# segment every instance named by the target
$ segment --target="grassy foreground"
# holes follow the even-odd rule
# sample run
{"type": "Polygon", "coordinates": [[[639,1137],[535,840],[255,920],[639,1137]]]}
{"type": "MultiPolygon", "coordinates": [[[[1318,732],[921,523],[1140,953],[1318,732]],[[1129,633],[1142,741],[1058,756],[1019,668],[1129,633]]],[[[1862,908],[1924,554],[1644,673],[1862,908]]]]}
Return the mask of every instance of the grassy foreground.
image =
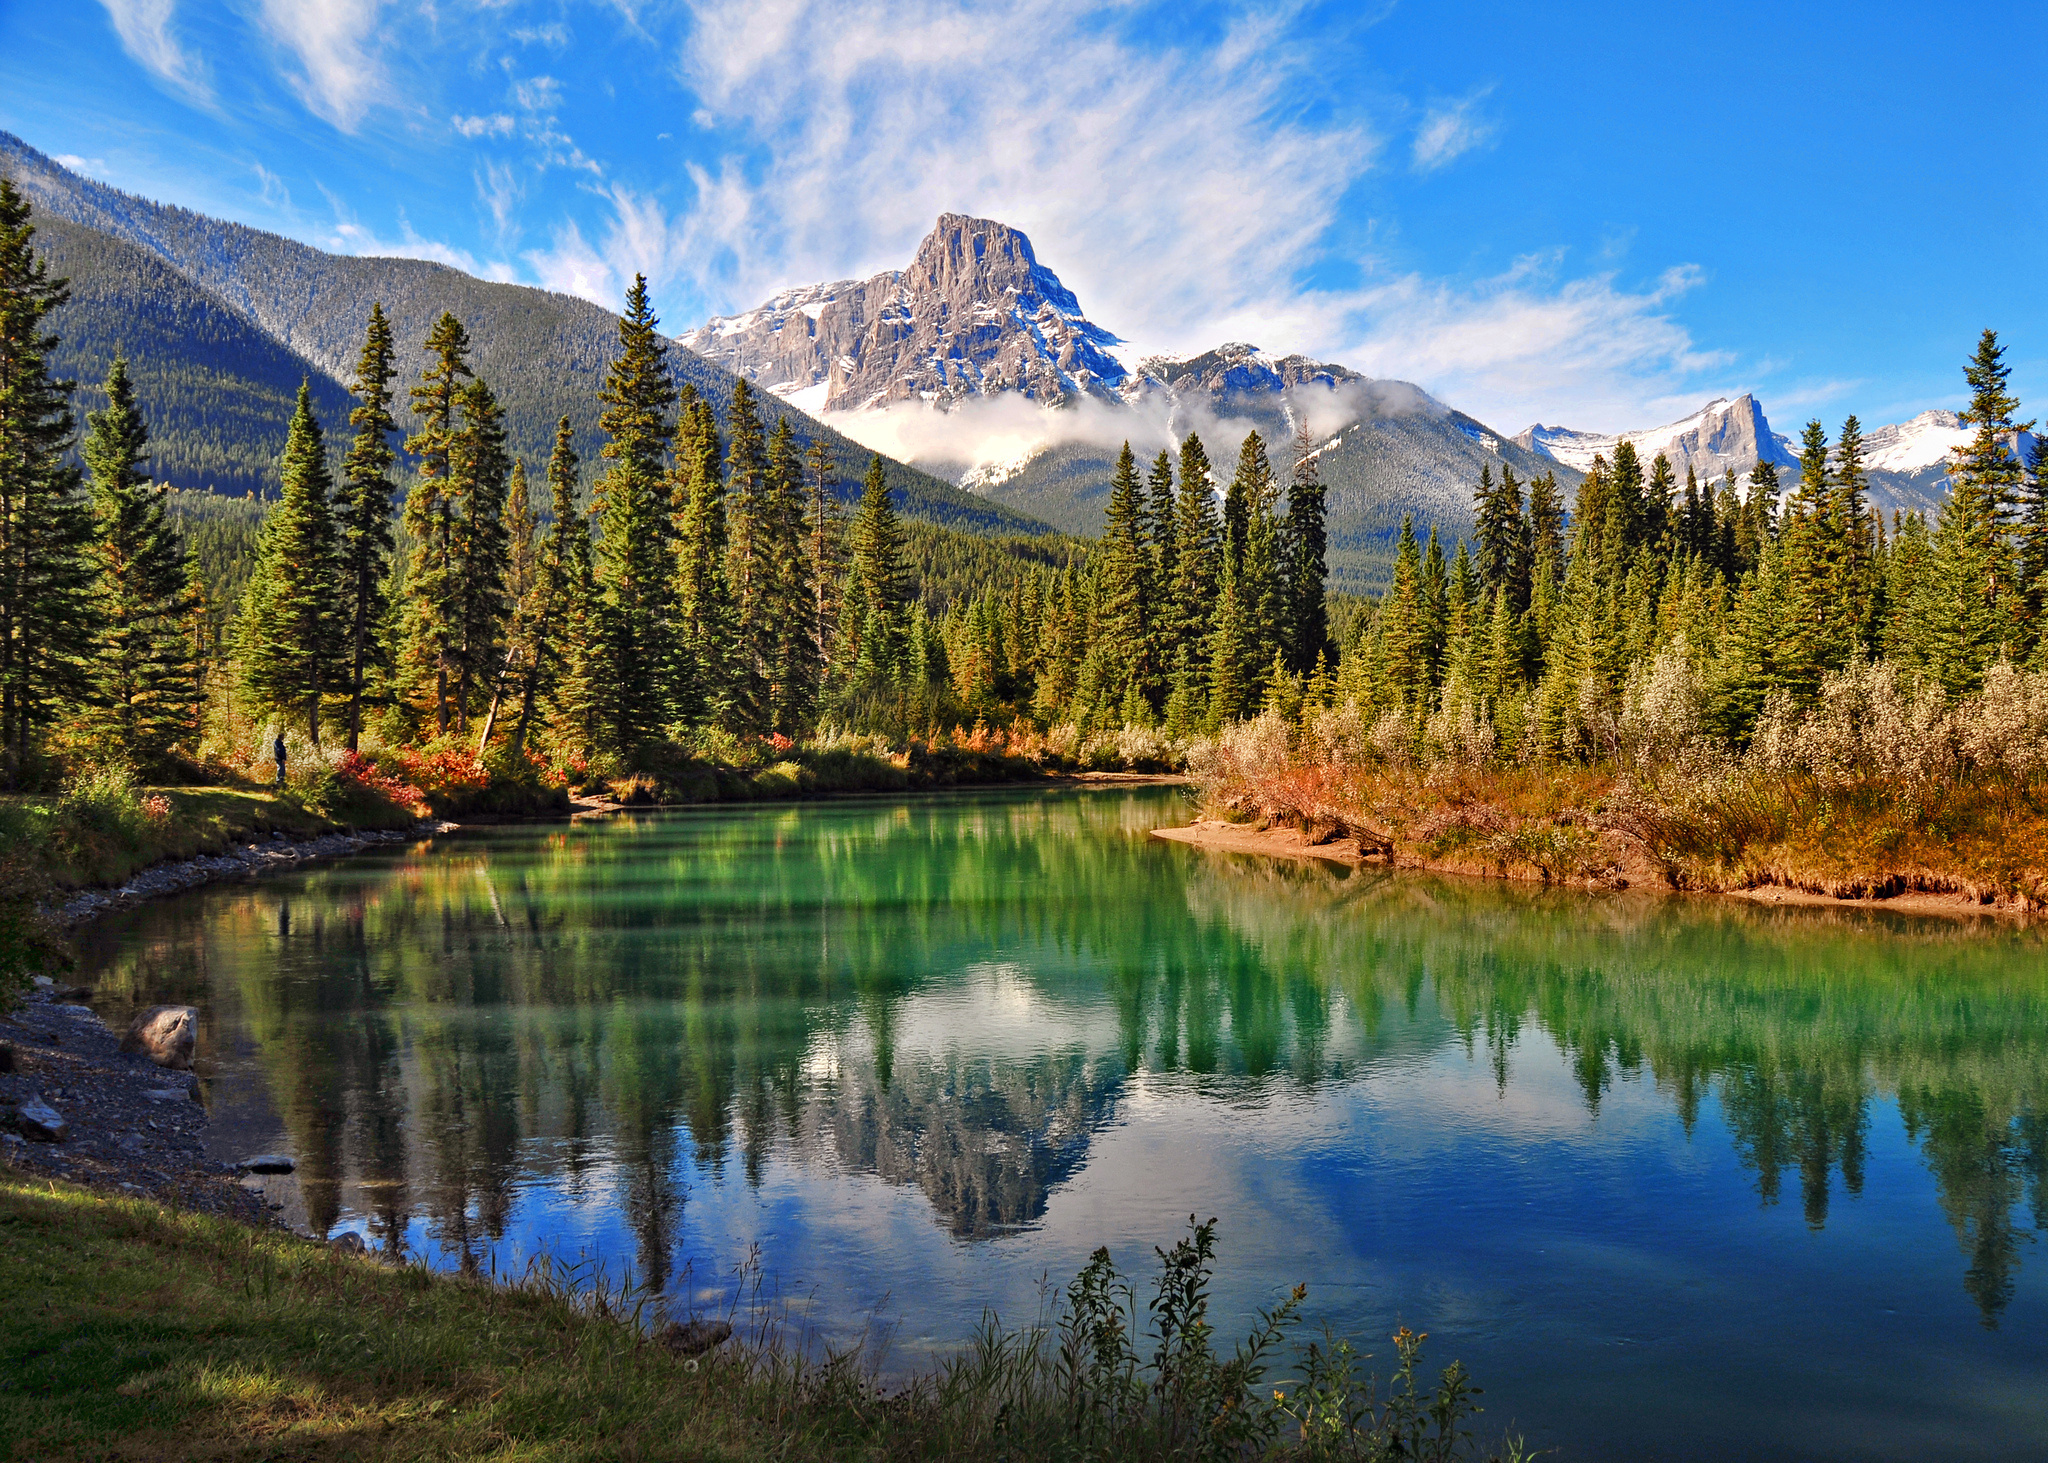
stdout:
{"type": "Polygon", "coordinates": [[[1201,1226],[1162,1257],[1161,1284],[1149,1308],[1160,1351],[1141,1361],[1136,1297],[1102,1252],[1074,1282],[1051,1326],[1006,1334],[990,1323],[962,1355],[931,1376],[885,1396],[855,1357],[807,1361],[773,1342],[743,1337],[697,1362],[658,1346],[613,1299],[576,1295],[549,1275],[511,1286],[377,1263],[278,1233],[0,1173],[0,1271],[9,1281],[0,1316],[0,1457],[10,1460],[316,1458],[551,1460],[674,1458],[917,1459],[1247,1458],[1448,1459],[1470,1456],[1474,1390],[1455,1363],[1433,1391],[1414,1374],[1421,1337],[1396,1336],[1399,1368],[1379,1401],[1347,1343],[1311,1346],[1300,1355],[1300,1381],[1275,1382],[1267,1370],[1302,1292],[1280,1304],[1231,1355],[1214,1351],[1205,1315],[1214,1226],[1201,1226]]]}

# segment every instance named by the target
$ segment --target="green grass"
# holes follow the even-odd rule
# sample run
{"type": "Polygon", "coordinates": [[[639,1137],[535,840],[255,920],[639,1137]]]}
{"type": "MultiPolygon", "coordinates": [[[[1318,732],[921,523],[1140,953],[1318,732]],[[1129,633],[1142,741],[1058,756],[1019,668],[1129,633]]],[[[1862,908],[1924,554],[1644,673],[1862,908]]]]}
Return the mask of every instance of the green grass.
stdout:
{"type": "Polygon", "coordinates": [[[1345,1343],[1308,1347],[1293,1378],[1277,1372],[1278,1346],[1304,1292],[1283,1299],[1231,1353],[1215,1349],[1206,1314],[1215,1225],[1201,1225],[1166,1253],[1146,1332],[1136,1292],[1098,1251],[1046,1326],[1005,1332],[990,1320],[955,1360],[891,1393],[878,1388],[860,1355],[806,1360],[768,1323],[695,1363],[647,1340],[641,1311],[616,1295],[575,1293],[552,1271],[511,1286],[354,1258],[288,1235],[0,1174],[0,1272],[9,1282],[0,1314],[0,1459],[437,1459],[542,1460],[707,1459],[1451,1459],[1471,1456],[1472,1387],[1454,1363],[1433,1390],[1414,1373],[1421,1337],[1397,1335],[1398,1368],[1380,1396],[1345,1343]]]}

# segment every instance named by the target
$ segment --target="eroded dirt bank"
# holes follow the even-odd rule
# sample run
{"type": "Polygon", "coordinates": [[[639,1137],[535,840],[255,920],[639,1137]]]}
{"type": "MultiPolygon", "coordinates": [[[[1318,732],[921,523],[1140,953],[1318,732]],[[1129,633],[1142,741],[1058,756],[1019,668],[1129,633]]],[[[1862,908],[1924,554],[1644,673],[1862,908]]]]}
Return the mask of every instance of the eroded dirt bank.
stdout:
{"type": "Polygon", "coordinates": [[[1613,890],[1634,888],[1700,896],[1733,898],[1766,905],[1859,909],[1928,915],[2025,918],[2030,912],[1963,893],[1908,890],[1882,897],[1846,898],[1772,884],[1712,891],[1680,890],[1641,839],[1613,829],[1599,835],[1600,866],[1579,876],[1560,876],[1531,864],[1452,857],[1434,858],[1392,845],[1363,845],[1355,835],[1314,842],[1300,829],[1285,825],[1261,826],[1198,816],[1190,825],[1152,830],[1152,837],[1215,851],[1328,862],[1344,866],[1395,867],[1471,876],[1549,883],[1570,887],[1613,890]]]}

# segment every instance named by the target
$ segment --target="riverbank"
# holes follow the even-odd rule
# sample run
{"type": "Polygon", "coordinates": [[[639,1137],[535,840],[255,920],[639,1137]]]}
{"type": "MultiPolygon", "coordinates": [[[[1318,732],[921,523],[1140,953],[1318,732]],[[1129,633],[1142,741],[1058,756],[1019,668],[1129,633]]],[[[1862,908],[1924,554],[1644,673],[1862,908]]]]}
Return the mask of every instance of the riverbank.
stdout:
{"type": "Polygon", "coordinates": [[[108,1195],[144,1196],[185,1210],[262,1223],[269,1212],[259,1188],[238,1182],[236,1169],[207,1157],[204,1136],[207,1119],[199,1079],[189,1071],[163,1068],[140,1053],[122,1053],[119,1038],[82,1000],[91,993],[39,982],[13,1010],[0,1011],[0,1149],[11,1172],[24,1178],[64,1180],[108,1195]]]}
{"type": "Polygon", "coordinates": [[[1868,881],[1882,892],[1845,896],[1773,882],[1723,888],[1688,888],[1642,837],[1617,828],[1586,832],[1568,823],[1552,833],[1547,845],[1554,851],[1563,843],[1574,851],[1569,865],[1545,864],[1511,856],[1435,855],[1388,835],[1342,831],[1334,824],[1312,833],[1300,827],[1266,821],[1243,823],[1199,816],[1189,825],[1151,830],[1151,837],[1217,852],[1323,862],[1346,867],[1372,866],[1545,883],[1595,890],[1645,889],[1660,892],[1706,894],[1773,906],[1880,910],[1921,915],[2022,917],[2032,912],[2029,905],[1964,890],[1889,888],[1881,881],[1868,881]]]}

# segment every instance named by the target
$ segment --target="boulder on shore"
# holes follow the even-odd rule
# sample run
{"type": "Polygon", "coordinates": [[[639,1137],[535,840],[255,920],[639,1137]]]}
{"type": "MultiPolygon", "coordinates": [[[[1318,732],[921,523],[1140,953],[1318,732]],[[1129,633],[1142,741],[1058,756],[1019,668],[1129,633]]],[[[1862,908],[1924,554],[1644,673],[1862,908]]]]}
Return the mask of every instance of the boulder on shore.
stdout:
{"type": "Polygon", "coordinates": [[[159,1066],[180,1070],[190,1070],[199,1013],[196,1008],[188,1005],[164,1005],[147,1008],[136,1015],[120,1045],[120,1050],[125,1053],[142,1052],[159,1066]]]}
{"type": "Polygon", "coordinates": [[[272,1153],[256,1155],[242,1160],[235,1165],[237,1169],[248,1174],[291,1174],[295,1168],[295,1162],[290,1155],[272,1153]]]}
{"type": "Polygon", "coordinates": [[[37,1141],[60,1143],[68,1138],[68,1125],[63,1117],[38,1096],[33,1096],[16,1109],[17,1125],[24,1136],[37,1141]]]}

